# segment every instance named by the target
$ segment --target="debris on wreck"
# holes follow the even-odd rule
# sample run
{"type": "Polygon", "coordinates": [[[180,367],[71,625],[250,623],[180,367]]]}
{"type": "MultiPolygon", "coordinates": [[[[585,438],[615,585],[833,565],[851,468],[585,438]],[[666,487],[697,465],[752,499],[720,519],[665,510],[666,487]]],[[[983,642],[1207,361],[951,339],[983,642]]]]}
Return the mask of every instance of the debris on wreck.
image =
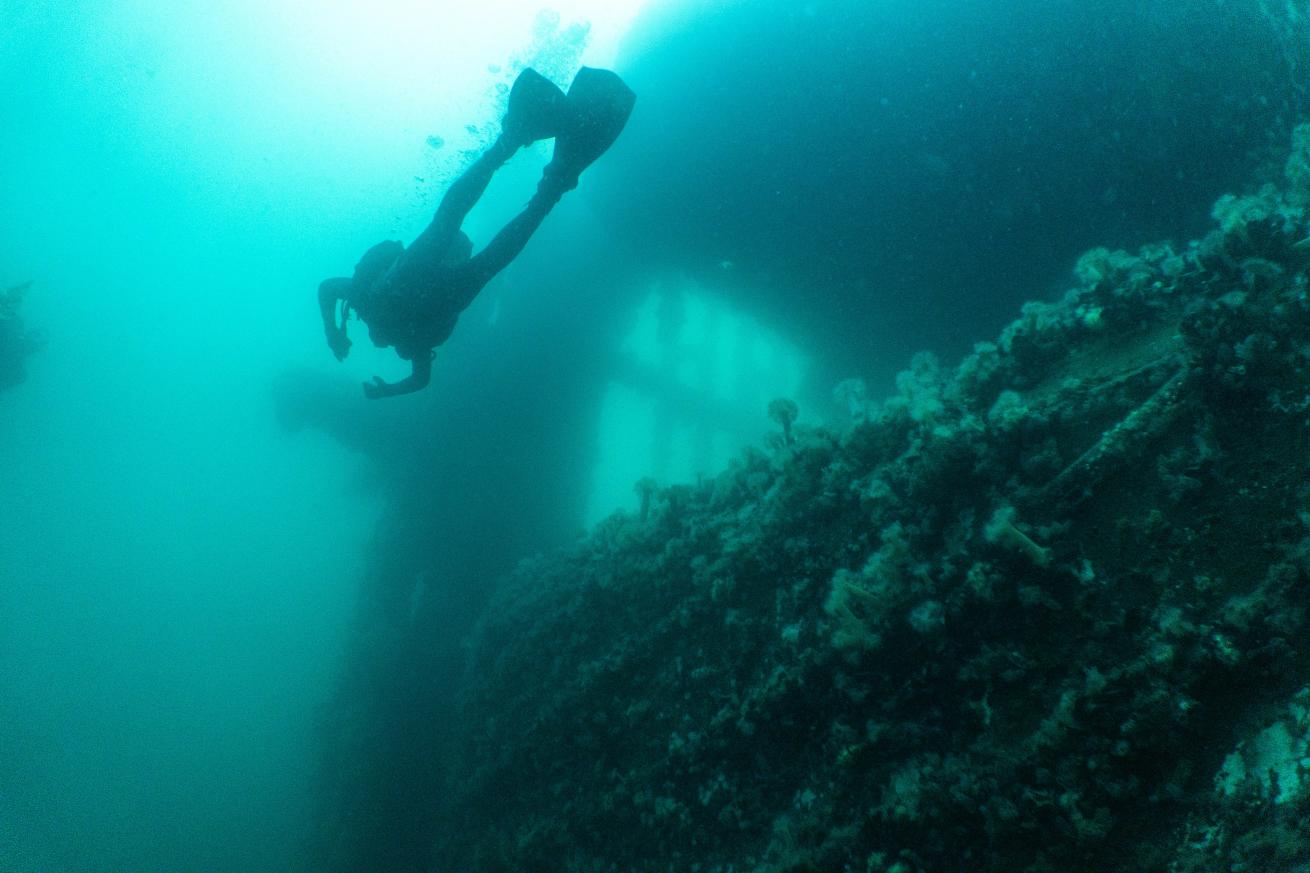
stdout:
{"type": "Polygon", "coordinates": [[[1310,870],[1310,784],[1310,378],[1310,172],[1310,128],[1299,129],[1283,185],[1217,202],[1214,231],[1182,248],[1160,243],[1133,254],[1096,249],[1080,259],[1064,299],[1026,305],[1016,321],[949,371],[925,355],[899,381],[898,395],[855,414],[845,431],[789,427],[794,411],[775,409],[785,434],[767,450],[749,449],[718,477],[645,495],[641,514],[615,514],[571,550],[526,562],[501,586],[474,640],[439,850],[449,869],[635,871],[867,871],[873,873],[1310,870]]]}

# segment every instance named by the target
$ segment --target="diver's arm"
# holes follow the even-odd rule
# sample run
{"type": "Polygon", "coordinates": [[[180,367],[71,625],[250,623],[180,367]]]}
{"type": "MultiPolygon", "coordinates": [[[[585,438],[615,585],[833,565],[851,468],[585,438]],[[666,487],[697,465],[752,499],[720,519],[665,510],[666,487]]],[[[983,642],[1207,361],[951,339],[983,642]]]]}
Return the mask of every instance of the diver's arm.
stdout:
{"type": "Polygon", "coordinates": [[[338,361],[344,360],[349,351],[351,344],[347,336],[345,323],[338,324],[336,318],[336,305],[339,300],[345,299],[345,292],[349,289],[350,280],[342,278],[327,279],[319,285],[318,300],[322,322],[329,347],[338,361]]]}
{"type": "Polygon", "coordinates": [[[421,390],[427,386],[430,380],[432,355],[418,355],[412,362],[412,370],[411,375],[395,383],[388,383],[376,376],[371,383],[363,383],[363,389],[366,397],[370,399],[377,399],[415,392],[421,390]]]}

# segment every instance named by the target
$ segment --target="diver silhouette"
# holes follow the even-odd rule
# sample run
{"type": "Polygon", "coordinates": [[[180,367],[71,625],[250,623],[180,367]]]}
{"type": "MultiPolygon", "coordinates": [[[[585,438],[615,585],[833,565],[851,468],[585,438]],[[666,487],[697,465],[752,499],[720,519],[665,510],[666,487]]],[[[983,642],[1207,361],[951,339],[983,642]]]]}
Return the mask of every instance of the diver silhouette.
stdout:
{"type": "Polygon", "coordinates": [[[338,360],[344,360],[352,346],[345,329],[352,310],[367,324],[371,341],[379,347],[393,346],[400,357],[413,363],[410,376],[391,384],[377,377],[363,385],[366,397],[373,399],[421,390],[428,385],[435,349],[449,338],[459,316],[484,286],[516,257],[562,195],[577,186],[579,175],[612,145],[625,125],[635,102],[635,95],[613,71],[582,68],[566,93],[532,69],[525,69],[513,83],[500,137],[448,188],[431,223],[407,249],[398,241],[384,241],[367,250],[351,276],[326,279],[319,285],[318,302],[328,345],[338,360]],[[459,229],[467,215],[481,197],[494,174],[519,148],[554,137],[554,153],[530,202],[475,256],[470,239],[459,229]]]}

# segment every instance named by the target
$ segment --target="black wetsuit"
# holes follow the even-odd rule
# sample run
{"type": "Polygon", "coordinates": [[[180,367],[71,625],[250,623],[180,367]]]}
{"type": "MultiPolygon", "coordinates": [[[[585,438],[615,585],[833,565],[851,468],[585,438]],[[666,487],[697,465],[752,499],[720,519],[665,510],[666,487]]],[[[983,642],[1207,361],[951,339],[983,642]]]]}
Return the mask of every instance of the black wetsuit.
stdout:
{"type": "Polygon", "coordinates": [[[335,314],[337,301],[342,301],[368,325],[371,340],[379,347],[393,346],[400,357],[413,363],[412,375],[399,383],[387,383],[378,378],[364,386],[368,397],[390,396],[420,390],[428,384],[434,348],[448,340],[460,315],[487,283],[519,254],[533,233],[574,181],[545,174],[529,204],[479,253],[471,256],[472,244],[460,228],[467,215],[481,197],[494,174],[518,149],[500,138],[447,191],[432,222],[407,249],[398,241],[381,242],[370,249],[357,265],[354,276],[325,280],[319,287],[320,312],[334,352],[340,360],[349,350],[344,317],[338,325],[335,314]]]}
{"type": "Polygon", "coordinates": [[[394,346],[401,357],[413,361],[448,340],[459,316],[484,286],[516,257],[564,192],[544,181],[525,209],[479,253],[471,257],[472,244],[460,228],[468,213],[481,197],[494,174],[516,150],[499,139],[447,191],[432,222],[407,250],[394,240],[378,244],[365,255],[352,279],[346,303],[369,325],[370,337],[378,346],[394,346]]]}
{"type": "Polygon", "coordinates": [[[336,305],[341,300],[367,323],[372,341],[379,346],[393,346],[401,357],[413,363],[413,374],[401,382],[387,383],[378,378],[363,387],[370,398],[421,390],[429,381],[433,350],[449,338],[458,318],[485,285],[521,252],[528,240],[564,193],[577,186],[579,174],[609,148],[626,123],[636,97],[615,73],[584,67],[577,73],[567,95],[535,71],[523,69],[512,88],[500,138],[447,190],[432,222],[406,250],[398,240],[375,244],[358,264],[353,277],[328,279],[319,286],[318,302],[328,344],[340,361],[351,347],[345,331],[346,318],[337,322],[336,305]],[[493,175],[521,146],[547,138],[556,138],[554,153],[530,202],[481,252],[471,255],[472,245],[459,228],[486,189],[493,175]]]}

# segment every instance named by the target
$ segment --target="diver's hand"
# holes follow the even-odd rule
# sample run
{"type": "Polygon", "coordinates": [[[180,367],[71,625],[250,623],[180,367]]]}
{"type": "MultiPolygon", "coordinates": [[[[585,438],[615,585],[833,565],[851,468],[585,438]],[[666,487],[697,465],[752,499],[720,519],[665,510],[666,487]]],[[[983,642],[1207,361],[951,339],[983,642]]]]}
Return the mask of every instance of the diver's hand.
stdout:
{"type": "Polygon", "coordinates": [[[362,386],[365,397],[369,399],[379,399],[388,396],[392,393],[392,386],[380,377],[375,376],[372,382],[365,382],[362,386]]]}
{"type": "Polygon", "coordinates": [[[347,356],[352,344],[348,338],[344,330],[332,330],[327,332],[327,340],[329,347],[337,360],[342,362],[347,356]]]}

